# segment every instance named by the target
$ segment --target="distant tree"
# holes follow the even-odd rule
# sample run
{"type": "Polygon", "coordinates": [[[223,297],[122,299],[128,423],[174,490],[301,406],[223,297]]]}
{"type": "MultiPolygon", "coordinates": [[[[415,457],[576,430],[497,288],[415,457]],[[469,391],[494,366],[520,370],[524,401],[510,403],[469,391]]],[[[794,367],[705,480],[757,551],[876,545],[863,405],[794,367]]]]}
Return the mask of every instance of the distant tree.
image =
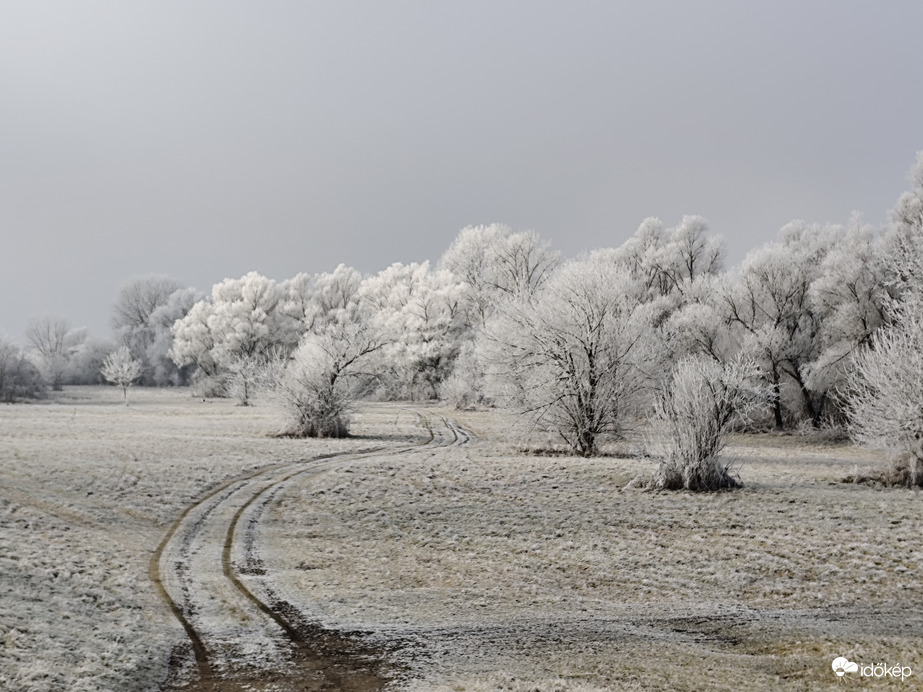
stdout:
{"type": "Polygon", "coordinates": [[[170,357],[173,340],[172,328],[176,322],[186,316],[195,304],[205,297],[199,290],[190,287],[176,290],[161,304],[150,313],[148,320],[149,342],[141,360],[145,365],[145,372],[142,377],[155,386],[177,386],[188,385],[193,365],[177,366],[170,357]]]}
{"type": "Polygon", "coordinates": [[[140,383],[159,386],[184,383],[186,374],[166,356],[172,345],[172,326],[175,321],[185,316],[194,303],[201,299],[202,295],[173,278],[159,275],[150,275],[131,279],[120,288],[112,308],[112,326],[118,342],[130,349],[133,358],[140,361],[143,367],[140,383]]]}
{"type": "Polygon", "coordinates": [[[122,388],[125,406],[128,406],[127,392],[129,387],[140,377],[142,370],[141,362],[132,358],[130,350],[123,346],[106,357],[101,368],[101,373],[106,379],[122,388]]]}
{"type": "Polygon", "coordinates": [[[388,397],[437,397],[440,383],[448,376],[461,346],[464,323],[461,305],[464,288],[451,273],[445,270],[431,270],[427,262],[406,264],[396,263],[363,281],[357,295],[365,314],[383,340],[383,346],[378,354],[379,370],[388,397]]]}
{"type": "Polygon", "coordinates": [[[165,303],[174,292],[186,288],[181,282],[168,276],[158,275],[149,275],[131,279],[120,288],[115,302],[112,307],[112,326],[116,332],[126,329],[131,330],[143,329],[149,326],[152,313],[165,303]]]}
{"type": "Polygon", "coordinates": [[[442,382],[439,387],[439,397],[455,405],[458,409],[463,410],[478,405],[490,405],[494,403],[492,397],[485,387],[488,371],[483,361],[483,354],[478,350],[479,343],[477,339],[463,342],[450,374],[442,382]]]}
{"type": "Polygon", "coordinates": [[[705,491],[739,487],[740,483],[720,456],[731,426],[736,420],[745,419],[756,409],[766,405],[767,391],[755,363],[737,360],[724,364],[710,358],[685,358],[677,364],[656,402],[653,424],[654,448],[659,450],[660,462],[655,484],[657,488],[705,491]]]}
{"type": "MultiPolygon", "coordinates": [[[[251,272],[239,279],[227,279],[213,286],[211,297],[195,304],[184,317],[176,322],[172,328],[173,340],[170,356],[178,366],[196,365],[205,377],[231,379],[249,371],[260,362],[278,353],[288,354],[295,348],[304,327],[288,306],[289,292],[282,285],[255,272],[251,272]]],[[[250,393],[250,388],[233,385],[237,393],[250,393]]],[[[247,395],[242,404],[250,401],[247,395]]]]}
{"type": "Polygon", "coordinates": [[[548,242],[543,240],[533,231],[515,231],[501,223],[485,226],[472,226],[464,228],[440,260],[439,268],[450,271],[465,287],[463,299],[469,322],[476,327],[482,326],[498,305],[508,299],[522,295],[533,295],[549,278],[560,261],[559,253],[552,251],[548,242]]]}
{"type": "Polygon", "coordinates": [[[749,253],[739,269],[726,284],[727,290],[723,297],[725,314],[746,354],[757,360],[773,392],[773,411],[776,427],[780,429],[785,426],[784,411],[788,400],[788,409],[797,414],[802,408],[813,424],[820,425],[829,392],[812,390],[808,381],[808,366],[817,360],[820,352],[822,324],[825,315],[811,302],[810,287],[820,276],[824,259],[840,236],[838,228],[810,226],[801,222],[793,222],[781,230],[781,241],[768,244],[749,253]],[[786,386],[791,386],[796,393],[794,398],[786,399],[786,386]]]}
{"type": "Polygon", "coordinates": [[[105,380],[101,372],[101,368],[106,357],[115,350],[115,346],[110,340],[93,337],[88,337],[72,350],[64,378],[66,384],[83,385],[95,385],[102,384],[105,380]]]}
{"type": "Polygon", "coordinates": [[[26,357],[23,350],[4,337],[0,336],[0,402],[12,403],[20,399],[39,398],[45,394],[45,384],[39,371],[26,357]]]}
{"type": "MultiPolygon", "coordinates": [[[[826,393],[841,390],[852,366],[852,357],[858,349],[870,343],[872,335],[889,320],[888,307],[893,299],[893,288],[889,279],[893,269],[883,254],[881,244],[874,231],[855,216],[845,232],[836,236],[820,267],[819,273],[811,284],[809,294],[811,309],[818,317],[819,325],[814,359],[802,367],[806,389],[823,396],[828,403],[835,403],[842,399],[827,397],[826,393]]],[[[838,420],[843,414],[837,409],[831,412],[838,420]]]]}
{"type": "Polygon", "coordinates": [[[72,330],[65,319],[51,317],[33,318],[28,324],[26,330],[26,337],[32,348],[32,354],[40,371],[54,391],[61,391],[69,359],[73,351],[86,337],[85,330],[72,330]]]}
{"type": "Polygon", "coordinates": [[[640,302],[640,288],[626,272],[618,272],[606,260],[591,258],[564,264],[531,300],[510,301],[489,320],[480,341],[488,382],[496,400],[514,406],[538,427],[558,434],[575,453],[585,456],[597,454],[600,435],[621,433],[625,420],[638,410],[642,395],[649,390],[652,371],[656,371],[660,355],[648,312],[640,302]]]}

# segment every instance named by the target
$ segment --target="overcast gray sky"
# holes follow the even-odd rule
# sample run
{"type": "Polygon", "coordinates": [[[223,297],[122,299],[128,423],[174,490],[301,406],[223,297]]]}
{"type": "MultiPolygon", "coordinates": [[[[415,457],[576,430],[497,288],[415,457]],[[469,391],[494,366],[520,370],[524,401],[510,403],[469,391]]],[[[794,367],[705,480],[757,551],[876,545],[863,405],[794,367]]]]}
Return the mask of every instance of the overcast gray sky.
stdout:
{"type": "Polygon", "coordinates": [[[120,284],[134,275],[162,272],[206,291],[217,280],[255,270],[277,279],[333,269],[340,261],[372,273],[396,261],[436,260],[463,226],[496,221],[536,230],[567,255],[624,241],[648,215],[673,226],[687,213],[702,214],[727,239],[734,264],[790,220],[846,222],[854,209],[879,225],[903,189],[916,151],[923,148],[923,1],[615,2],[478,0],[365,2],[4,0],[0,11],[0,331],[20,342],[29,317],[49,313],[106,336],[111,303],[120,284]]]}

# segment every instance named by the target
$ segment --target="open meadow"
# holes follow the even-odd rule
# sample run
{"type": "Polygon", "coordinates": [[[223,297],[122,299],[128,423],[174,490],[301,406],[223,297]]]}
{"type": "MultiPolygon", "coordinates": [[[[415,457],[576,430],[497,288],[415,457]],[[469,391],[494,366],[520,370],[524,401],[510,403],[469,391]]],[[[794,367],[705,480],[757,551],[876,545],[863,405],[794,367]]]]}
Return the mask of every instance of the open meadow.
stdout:
{"type": "Polygon", "coordinates": [[[353,418],[352,438],[320,441],[278,437],[279,419],[272,407],[194,398],[184,389],[133,389],[126,408],[116,388],[72,387],[43,403],[0,406],[0,690],[358,690],[457,691],[502,690],[828,690],[845,681],[854,689],[920,689],[923,672],[923,508],[920,491],[841,482],[847,476],[871,472],[881,460],[846,443],[789,435],[738,435],[725,452],[739,460],[744,489],[714,493],[648,491],[629,482],[655,472],[640,443],[622,443],[600,458],[526,455],[514,420],[501,412],[468,412],[415,403],[362,403],[353,418]],[[830,664],[839,655],[863,665],[885,664],[913,670],[906,678],[835,675],[830,664]]]}

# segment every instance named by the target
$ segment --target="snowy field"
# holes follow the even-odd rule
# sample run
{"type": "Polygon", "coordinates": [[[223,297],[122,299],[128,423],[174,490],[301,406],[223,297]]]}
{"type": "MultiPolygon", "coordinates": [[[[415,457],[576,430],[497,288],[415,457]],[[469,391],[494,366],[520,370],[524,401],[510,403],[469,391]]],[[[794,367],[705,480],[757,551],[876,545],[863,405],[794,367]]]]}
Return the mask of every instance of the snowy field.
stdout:
{"type": "MultiPolygon", "coordinates": [[[[381,657],[391,690],[653,690],[834,689],[831,661],[840,654],[858,662],[910,666],[915,674],[907,680],[850,680],[864,689],[919,689],[923,666],[923,557],[920,492],[840,483],[843,476],[874,469],[876,457],[843,444],[826,444],[792,436],[757,435],[737,437],[727,452],[740,458],[744,490],[713,494],[653,492],[626,487],[633,477],[653,473],[653,461],[633,454],[592,459],[520,455],[511,420],[498,413],[474,413],[405,404],[365,404],[355,418],[354,439],[318,442],[273,437],[280,424],[271,408],[195,399],[183,390],[132,390],[128,409],[113,388],[69,388],[51,403],[0,407],[0,690],[127,690],[196,689],[188,637],[151,580],[153,554],[185,509],[224,483],[313,457],[380,448],[374,455],[346,456],[279,483],[243,516],[240,546],[230,550],[229,563],[254,595],[293,605],[298,620],[361,635],[369,656],[381,657]],[[473,434],[471,438],[443,424],[444,416],[473,434]]],[[[205,613],[207,583],[180,575],[166,590],[193,589],[190,618],[207,636],[222,608],[205,613]]],[[[258,682],[228,689],[287,689],[258,682]]]]}

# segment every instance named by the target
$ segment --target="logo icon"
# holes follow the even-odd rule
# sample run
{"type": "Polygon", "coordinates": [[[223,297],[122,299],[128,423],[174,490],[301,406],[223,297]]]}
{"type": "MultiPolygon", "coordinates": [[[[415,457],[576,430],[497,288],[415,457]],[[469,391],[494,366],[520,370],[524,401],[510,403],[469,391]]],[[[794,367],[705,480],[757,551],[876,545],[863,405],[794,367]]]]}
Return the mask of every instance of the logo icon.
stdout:
{"type": "Polygon", "coordinates": [[[859,671],[859,667],[857,663],[849,661],[846,657],[836,657],[832,663],[832,669],[838,677],[842,677],[847,673],[854,673],[859,671]]]}

